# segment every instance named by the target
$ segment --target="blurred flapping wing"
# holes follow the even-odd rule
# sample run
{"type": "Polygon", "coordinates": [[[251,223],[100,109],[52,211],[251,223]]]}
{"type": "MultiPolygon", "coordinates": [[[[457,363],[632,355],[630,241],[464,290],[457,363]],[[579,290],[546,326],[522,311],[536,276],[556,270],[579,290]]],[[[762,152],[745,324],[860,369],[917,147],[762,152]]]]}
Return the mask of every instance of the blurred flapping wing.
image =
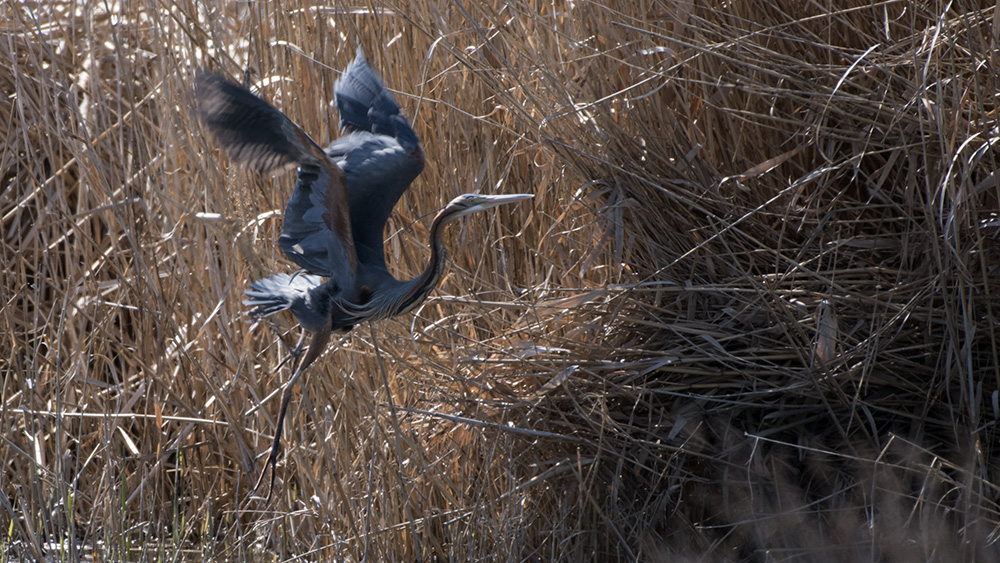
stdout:
{"type": "Polygon", "coordinates": [[[287,204],[282,232],[277,242],[291,260],[312,274],[338,279],[346,286],[353,280],[357,260],[353,241],[344,173],[319,146],[283,113],[245,89],[214,74],[203,73],[197,78],[196,93],[199,115],[216,140],[235,162],[262,173],[272,173],[295,164],[299,167],[297,184],[287,204]]]}

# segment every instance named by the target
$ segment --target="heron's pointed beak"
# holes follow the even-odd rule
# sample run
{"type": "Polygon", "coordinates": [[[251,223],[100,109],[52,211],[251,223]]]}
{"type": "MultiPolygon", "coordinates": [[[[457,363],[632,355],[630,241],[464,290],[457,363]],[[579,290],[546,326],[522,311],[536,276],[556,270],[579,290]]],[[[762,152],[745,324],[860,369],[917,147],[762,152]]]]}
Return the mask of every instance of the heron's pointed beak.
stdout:
{"type": "Polygon", "coordinates": [[[503,195],[480,195],[482,201],[477,202],[476,207],[479,209],[486,209],[500,205],[518,202],[524,200],[533,198],[534,194],[507,194],[503,195]]]}

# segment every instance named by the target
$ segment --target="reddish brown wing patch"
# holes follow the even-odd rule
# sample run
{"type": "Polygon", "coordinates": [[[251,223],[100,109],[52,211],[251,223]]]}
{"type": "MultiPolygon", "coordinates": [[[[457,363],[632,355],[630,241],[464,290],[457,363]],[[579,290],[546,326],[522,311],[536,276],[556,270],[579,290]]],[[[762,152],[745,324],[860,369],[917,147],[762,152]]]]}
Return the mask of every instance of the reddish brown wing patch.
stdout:
{"type": "Polygon", "coordinates": [[[304,133],[301,129],[296,127],[296,133],[317,164],[325,170],[329,178],[329,182],[324,192],[324,204],[325,210],[322,216],[325,224],[343,245],[343,250],[349,262],[352,271],[356,271],[357,259],[351,227],[345,175],[342,169],[333,162],[329,156],[304,133]]]}
{"type": "Polygon", "coordinates": [[[350,221],[349,208],[346,187],[345,175],[339,167],[327,158],[323,165],[330,177],[330,182],[325,194],[324,203],[326,210],[323,215],[323,219],[330,229],[343,244],[352,270],[356,271],[357,259],[350,221]]]}

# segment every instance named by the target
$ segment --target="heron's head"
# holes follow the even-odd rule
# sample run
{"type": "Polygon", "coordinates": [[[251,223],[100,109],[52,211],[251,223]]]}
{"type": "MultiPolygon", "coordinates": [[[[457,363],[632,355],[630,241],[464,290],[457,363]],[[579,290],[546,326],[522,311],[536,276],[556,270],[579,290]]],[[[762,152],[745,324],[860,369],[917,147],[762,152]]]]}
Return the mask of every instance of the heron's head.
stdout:
{"type": "Polygon", "coordinates": [[[513,203],[532,198],[533,194],[488,195],[478,194],[463,194],[452,200],[444,209],[440,215],[443,222],[449,222],[472,213],[504,204],[513,203]]]}

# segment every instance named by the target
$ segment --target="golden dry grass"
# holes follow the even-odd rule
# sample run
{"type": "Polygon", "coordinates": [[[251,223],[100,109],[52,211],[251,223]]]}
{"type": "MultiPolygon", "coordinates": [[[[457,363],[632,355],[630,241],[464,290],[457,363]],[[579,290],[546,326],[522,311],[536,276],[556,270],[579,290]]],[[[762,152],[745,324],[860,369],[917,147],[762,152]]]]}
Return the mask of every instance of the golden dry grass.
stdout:
{"type": "Polygon", "coordinates": [[[0,157],[0,396],[1,561],[25,558],[458,561],[994,561],[998,554],[997,421],[1000,416],[998,328],[997,28],[994,4],[917,2],[841,3],[832,12],[804,2],[689,3],[623,1],[532,3],[213,3],[140,0],[126,3],[5,2],[0,40],[0,116],[6,132],[0,157]],[[289,347],[299,336],[290,317],[255,326],[244,321],[240,294],[247,280],[292,267],[273,244],[293,177],[259,178],[231,167],[192,116],[191,79],[202,66],[240,77],[248,65],[259,91],[322,143],[337,136],[331,86],[360,43],[396,93],[425,145],[429,165],[398,207],[387,229],[389,262],[402,277],[422,268],[429,218],[452,197],[467,191],[536,193],[532,203],[469,218],[446,233],[451,262],[442,285],[414,315],[357,329],[313,367],[292,406],[275,498],[269,506],[247,499],[256,455],[268,446],[289,347]]]}

